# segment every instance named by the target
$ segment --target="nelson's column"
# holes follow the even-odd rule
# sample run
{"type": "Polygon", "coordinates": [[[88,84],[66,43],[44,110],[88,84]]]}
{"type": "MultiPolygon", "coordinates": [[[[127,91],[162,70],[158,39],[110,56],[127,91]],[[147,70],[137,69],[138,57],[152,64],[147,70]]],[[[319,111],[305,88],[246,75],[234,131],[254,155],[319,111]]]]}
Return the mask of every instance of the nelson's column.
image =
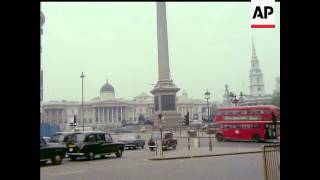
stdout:
{"type": "Polygon", "coordinates": [[[173,127],[177,127],[179,124],[179,120],[181,120],[181,115],[177,112],[176,107],[176,94],[180,89],[175,85],[170,77],[169,61],[168,48],[167,29],[166,14],[166,7],[165,2],[156,2],[157,16],[157,31],[158,53],[158,73],[159,77],[157,83],[151,91],[154,96],[155,110],[155,115],[154,126],[158,127],[159,122],[158,119],[158,115],[162,114],[164,121],[163,126],[164,128],[173,127]]]}

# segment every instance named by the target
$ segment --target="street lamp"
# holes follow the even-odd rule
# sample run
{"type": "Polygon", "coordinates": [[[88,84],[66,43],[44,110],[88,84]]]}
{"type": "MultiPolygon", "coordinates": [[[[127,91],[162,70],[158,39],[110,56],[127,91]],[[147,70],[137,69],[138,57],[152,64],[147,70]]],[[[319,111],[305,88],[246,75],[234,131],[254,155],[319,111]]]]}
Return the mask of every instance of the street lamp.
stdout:
{"type": "Polygon", "coordinates": [[[229,96],[231,99],[231,103],[235,104],[236,107],[237,105],[237,104],[243,100],[243,96],[244,96],[242,92],[241,91],[239,95],[237,99],[237,97],[234,93],[230,92],[229,96]]]}
{"type": "MultiPolygon", "coordinates": [[[[208,114],[208,122],[209,120],[209,115],[210,117],[209,113],[210,111],[209,106],[210,92],[209,93],[207,89],[205,93],[204,96],[205,94],[205,99],[207,100],[208,114]]],[[[212,151],[212,145],[211,134],[209,131],[209,151],[212,151]]]]}
{"type": "Polygon", "coordinates": [[[161,143],[160,152],[161,156],[163,157],[163,151],[162,147],[163,149],[162,145],[163,147],[162,138],[162,127],[164,118],[161,113],[159,114],[158,115],[158,119],[159,123],[157,124],[159,124],[160,136],[160,141],[161,139],[160,145],[161,143]]]}
{"type": "Polygon", "coordinates": [[[82,80],[82,105],[81,110],[82,108],[81,112],[81,116],[83,128],[83,132],[84,130],[84,124],[83,111],[84,111],[83,108],[83,80],[85,76],[84,77],[83,71],[81,75],[82,76],[80,76],[82,80]]]}

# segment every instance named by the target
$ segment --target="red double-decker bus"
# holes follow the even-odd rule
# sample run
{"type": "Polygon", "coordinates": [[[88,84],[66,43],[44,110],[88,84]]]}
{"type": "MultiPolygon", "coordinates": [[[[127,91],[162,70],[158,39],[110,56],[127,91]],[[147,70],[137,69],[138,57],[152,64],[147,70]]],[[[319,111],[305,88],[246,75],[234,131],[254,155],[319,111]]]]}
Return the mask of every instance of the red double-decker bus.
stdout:
{"type": "Polygon", "coordinates": [[[215,120],[218,125],[218,129],[216,134],[216,138],[218,141],[229,140],[236,140],[257,141],[255,142],[280,139],[280,110],[278,107],[270,105],[262,105],[258,106],[249,106],[227,107],[219,108],[215,120]]]}

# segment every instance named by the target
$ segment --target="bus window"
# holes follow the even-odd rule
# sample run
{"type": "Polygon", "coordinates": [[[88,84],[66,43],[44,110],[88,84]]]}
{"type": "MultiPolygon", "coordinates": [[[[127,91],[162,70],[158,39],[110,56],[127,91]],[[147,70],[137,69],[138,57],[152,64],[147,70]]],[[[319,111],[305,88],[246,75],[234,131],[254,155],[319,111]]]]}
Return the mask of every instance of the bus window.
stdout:
{"type": "Polygon", "coordinates": [[[260,128],[259,124],[254,124],[253,127],[255,129],[259,129],[260,128]]]}
{"type": "Polygon", "coordinates": [[[251,125],[249,124],[243,124],[241,128],[244,129],[251,129],[251,125]]]}
{"type": "Polygon", "coordinates": [[[271,111],[267,110],[265,110],[264,113],[267,114],[271,114],[271,111]]]}
{"type": "Polygon", "coordinates": [[[241,113],[239,114],[247,114],[247,111],[245,110],[240,111],[241,113]]]}

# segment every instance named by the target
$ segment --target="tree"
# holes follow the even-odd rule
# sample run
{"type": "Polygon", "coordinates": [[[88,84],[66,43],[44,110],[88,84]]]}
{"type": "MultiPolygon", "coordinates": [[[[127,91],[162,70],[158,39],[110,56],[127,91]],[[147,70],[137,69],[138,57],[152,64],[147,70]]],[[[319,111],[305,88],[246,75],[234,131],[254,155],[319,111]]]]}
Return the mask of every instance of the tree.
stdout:
{"type": "Polygon", "coordinates": [[[272,100],[271,104],[276,106],[280,107],[280,92],[276,92],[272,98],[272,100]]]}

